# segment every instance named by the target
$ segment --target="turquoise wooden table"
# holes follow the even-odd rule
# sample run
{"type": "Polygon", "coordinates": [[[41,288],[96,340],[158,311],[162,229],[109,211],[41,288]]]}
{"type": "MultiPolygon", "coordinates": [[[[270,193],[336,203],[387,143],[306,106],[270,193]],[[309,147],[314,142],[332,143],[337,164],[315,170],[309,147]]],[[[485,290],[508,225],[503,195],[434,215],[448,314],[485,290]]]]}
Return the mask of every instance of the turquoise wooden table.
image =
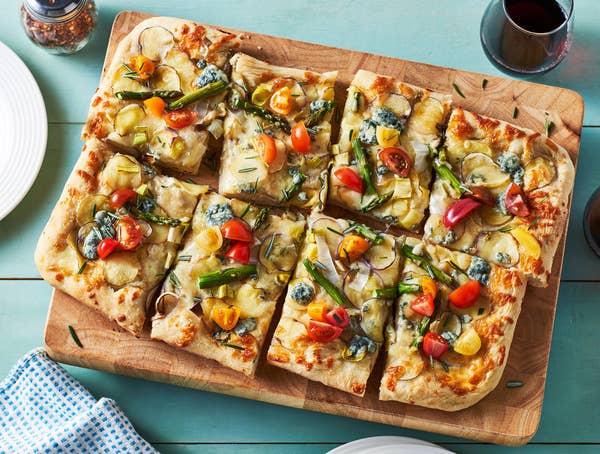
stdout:
{"type": "MultiPolygon", "coordinates": [[[[341,0],[317,2],[264,0],[258,10],[254,1],[165,1],[125,2],[114,0],[99,0],[100,20],[94,39],[82,52],[70,57],[54,57],[31,45],[20,27],[17,0],[0,1],[0,40],[16,51],[33,72],[44,95],[49,121],[48,147],[41,172],[26,199],[0,225],[0,331],[5,339],[0,344],[0,378],[26,351],[43,344],[43,330],[51,287],[41,280],[32,260],[35,244],[81,147],[79,135],[88,107],[88,101],[97,85],[111,24],[116,13],[125,8],[141,10],[154,14],[175,16],[235,28],[492,74],[499,74],[484,56],[479,43],[479,22],[487,1],[481,0],[427,0],[394,2],[341,0]],[[368,4],[369,11],[359,10],[368,4]]],[[[600,349],[596,348],[600,323],[600,260],[588,248],[582,234],[582,213],[587,200],[600,181],[600,9],[597,0],[577,0],[575,8],[575,37],[571,53],[555,71],[534,81],[576,89],[585,99],[586,111],[558,306],[542,418],[539,430],[531,444],[518,449],[532,453],[587,453],[600,452],[600,349]]],[[[412,436],[431,441],[461,453],[498,453],[516,449],[482,444],[454,438],[283,407],[66,366],[67,370],[96,396],[113,397],[126,412],[139,432],[163,452],[322,452],[357,438],[381,435],[412,436]]],[[[9,154],[19,150],[0,150],[9,154]]]]}

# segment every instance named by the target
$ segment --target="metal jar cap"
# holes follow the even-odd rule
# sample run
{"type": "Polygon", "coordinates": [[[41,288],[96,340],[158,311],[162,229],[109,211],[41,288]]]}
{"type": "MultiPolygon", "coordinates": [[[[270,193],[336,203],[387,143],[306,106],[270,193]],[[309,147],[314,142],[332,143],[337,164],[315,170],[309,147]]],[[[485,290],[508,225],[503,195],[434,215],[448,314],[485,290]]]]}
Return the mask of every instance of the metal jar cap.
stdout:
{"type": "Polygon", "coordinates": [[[61,22],[69,20],[76,16],[80,12],[87,2],[87,0],[24,0],[24,4],[29,13],[37,20],[45,22],[61,22]]]}

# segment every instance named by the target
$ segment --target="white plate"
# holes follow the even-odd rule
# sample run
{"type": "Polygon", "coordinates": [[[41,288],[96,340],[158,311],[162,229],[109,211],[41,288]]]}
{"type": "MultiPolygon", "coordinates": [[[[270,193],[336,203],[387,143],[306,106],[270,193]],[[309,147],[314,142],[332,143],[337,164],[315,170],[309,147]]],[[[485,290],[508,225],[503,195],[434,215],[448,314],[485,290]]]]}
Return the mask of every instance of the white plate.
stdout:
{"type": "Polygon", "coordinates": [[[37,83],[28,68],[14,52],[0,41],[0,206],[0,220],[10,213],[25,196],[33,184],[39,172],[45,154],[47,139],[47,121],[45,105],[37,83]]]}
{"type": "Polygon", "coordinates": [[[332,450],[327,454],[450,454],[453,452],[444,449],[436,445],[420,440],[412,438],[395,436],[380,436],[361,439],[342,445],[332,450]]]}

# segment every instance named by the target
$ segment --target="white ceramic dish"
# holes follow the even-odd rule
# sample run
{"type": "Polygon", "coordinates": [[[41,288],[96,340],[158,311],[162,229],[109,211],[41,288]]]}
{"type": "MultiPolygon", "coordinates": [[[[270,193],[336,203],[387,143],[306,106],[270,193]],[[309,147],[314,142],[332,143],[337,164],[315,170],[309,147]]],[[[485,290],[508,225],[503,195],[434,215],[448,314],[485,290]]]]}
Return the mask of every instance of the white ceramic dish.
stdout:
{"type": "Polygon", "coordinates": [[[377,437],[371,437],[358,440],[348,443],[331,450],[328,454],[451,454],[452,452],[430,443],[420,440],[412,438],[395,436],[381,436],[377,437]]]}
{"type": "Polygon", "coordinates": [[[47,140],[47,119],[45,105],[39,88],[33,76],[27,67],[15,53],[0,41],[0,112],[0,220],[10,213],[26,195],[37,177],[45,155],[47,140]]]}

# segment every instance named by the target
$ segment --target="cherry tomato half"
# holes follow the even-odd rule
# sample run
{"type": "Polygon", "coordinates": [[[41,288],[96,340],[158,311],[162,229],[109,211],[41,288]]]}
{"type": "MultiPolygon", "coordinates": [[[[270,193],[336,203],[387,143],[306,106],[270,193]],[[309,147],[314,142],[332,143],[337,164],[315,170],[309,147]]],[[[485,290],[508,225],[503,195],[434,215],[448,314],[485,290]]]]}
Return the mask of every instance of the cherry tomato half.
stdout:
{"type": "Polygon", "coordinates": [[[128,202],[136,198],[137,194],[134,190],[127,188],[121,188],[114,191],[110,197],[109,202],[110,207],[114,209],[118,209],[125,205],[128,202]]]}
{"type": "Polygon", "coordinates": [[[252,231],[247,223],[241,220],[237,219],[230,219],[224,223],[221,227],[221,231],[223,238],[244,242],[253,242],[253,237],[252,231]]]}
{"type": "Polygon", "coordinates": [[[114,251],[120,247],[120,245],[118,241],[112,238],[105,238],[100,241],[97,247],[97,254],[100,259],[104,259],[110,255],[114,251]]]}
{"type": "Polygon", "coordinates": [[[328,312],[325,316],[325,321],[334,326],[337,326],[341,328],[348,326],[350,319],[347,311],[342,307],[340,306],[328,312]]]}
{"type": "Polygon", "coordinates": [[[448,342],[440,335],[434,332],[429,332],[424,335],[422,347],[423,352],[426,356],[430,356],[436,359],[440,358],[449,348],[448,342]]]}
{"type": "Polygon", "coordinates": [[[489,206],[495,206],[495,199],[493,195],[487,188],[481,187],[470,187],[471,193],[467,196],[489,206]]]}
{"type": "Polygon", "coordinates": [[[291,137],[292,145],[295,151],[299,153],[308,153],[310,150],[310,144],[311,140],[308,132],[304,124],[304,122],[300,121],[294,125],[291,131],[291,137]]]}
{"type": "Polygon", "coordinates": [[[390,171],[402,177],[408,176],[412,165],[412,160],[409,154],[402,149],[397,147],[389,147],[382,149],[379,153],[379,158],[390,171]]]}
{"type": "Polygon", "coordinates": [[[504,202],[506,207],[509,212],[519,217],[525,217],[529,216],[530,212],[529,207],[528,207],[525,194],[519,186],[513,182],[511,182],[508,187],[505,194],[504,198],[504,202]]]}
{"type": "Polygon", "coordinates": [[[350,189],[356,192],[363,194],[364,192],[364,182],[362,179],[355,171],[348,167],[342,167],[335,170],[334,173],[335,177],[343,184],[350,189]]]}
{"type": "Polygon", "coordinates": [[[263,162],[268,165],[272,163],[277,157],[277,149],[275,141],[272,137],[264,133],[258,134],[257,143],[257,150],[263,162]]]}
{"type": "Polygon", "coordinates": [[[238,241],[234,243],[230,247],[225,254],[225,256],[243,264],[248,264],[250,257],[250,247],[248,243],[238,241]]]}
{"type": "Polygon", "coordinates": [[[194,111],[185,109],[177,110],[165,113],[163,117],[167,125],[172,128],[178,129],[183,128],[192,124],[198,119],[198,113],[194,111]]]}
{"type": "Polygon", "coordinates": [[[481,204],[481,203],[471,198],[464,198],[466,199],[461,199],[454,202],[447,208],[443,218],[443,223],[445,227],[450,229],[454,227],[468,216],[473,211],[477,209],[481,204]]]}
{"type": "Polygon", "coordinates": [[[313,320],[309,322],[308,329],[308,334],[311,339],[317,342],[326,343],[333,341],[339,337],[343,330],[340,326],[334,326],[330,324],[313,320]]]}
{"type": "Polygon", "coordinates": [[[433,313],[435,309],[435,305],[433,296],[429,293],[427,293],[419,296],[410,303],[410,309],[414,312],[420,315],[430,317],[433,313]]]}
{"type": "Polygon", "coordinates": [[[131,250],[137,247],[141,242],[143,235],[142,227],[140,225],[136,220],[127,216],[118,220],[115,226],[116,235],[121,249],[126,250],[131,250]]]}
{"type": "Polygon", "coordinates": [[[476,302],[480,295],[481,289],[479,281],[475,280],[470,280],[453,291],[449,294],[448,299],[453,305],[459,308],[467,308],[471,306],[476,302]]]}

